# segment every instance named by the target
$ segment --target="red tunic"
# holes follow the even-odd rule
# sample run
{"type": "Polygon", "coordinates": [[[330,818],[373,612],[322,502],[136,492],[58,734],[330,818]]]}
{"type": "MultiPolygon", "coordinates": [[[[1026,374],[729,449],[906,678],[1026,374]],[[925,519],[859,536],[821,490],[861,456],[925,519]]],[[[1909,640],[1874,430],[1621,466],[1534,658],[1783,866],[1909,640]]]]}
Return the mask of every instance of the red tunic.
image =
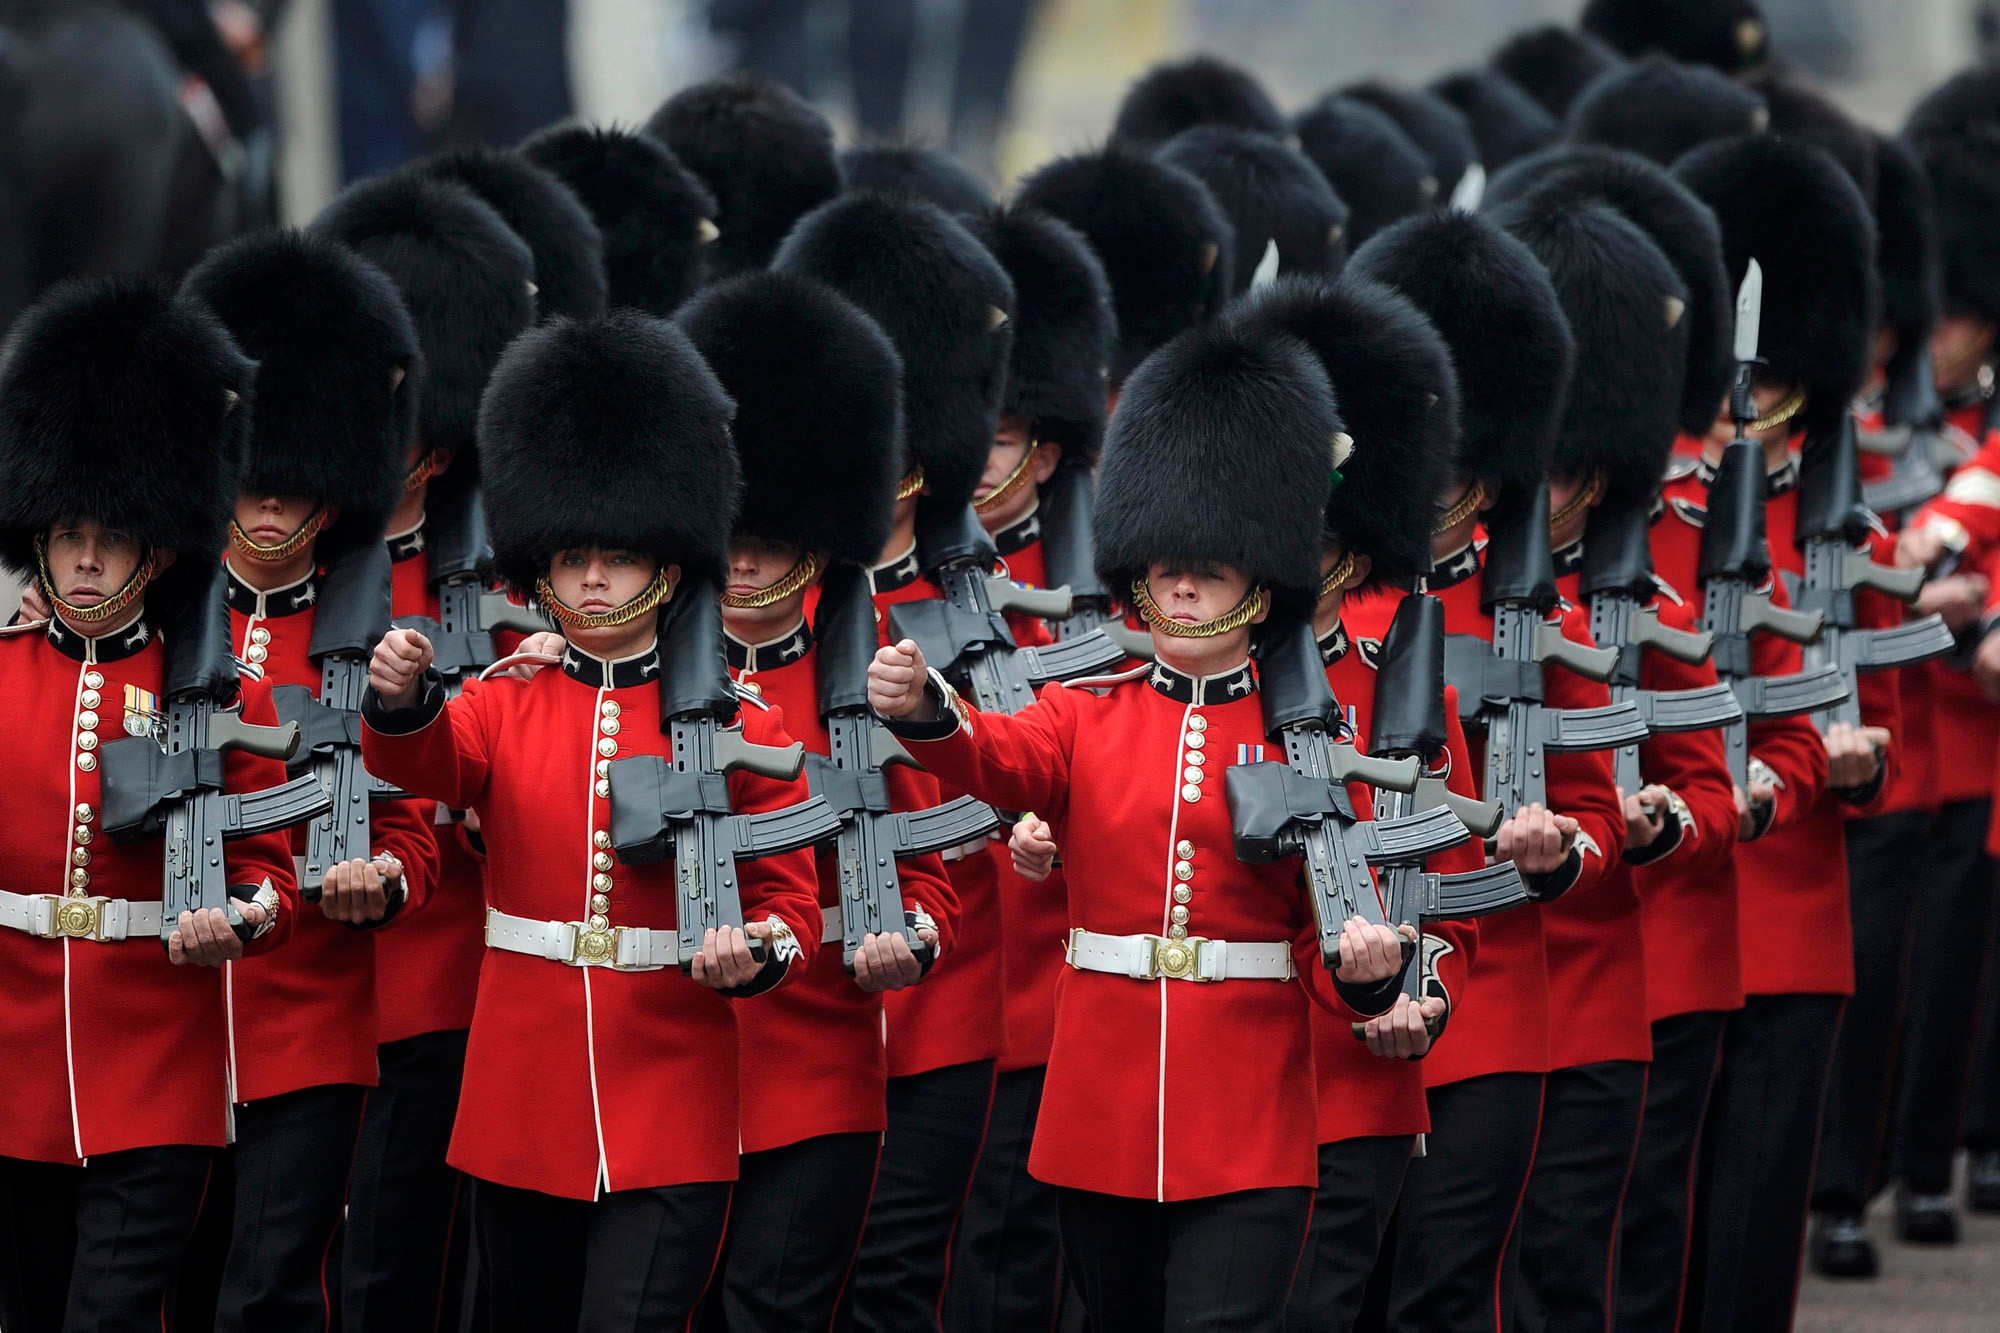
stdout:
{"type": "Polygon", "coordinates": [[[1351,1021],[1322,965],[1295,861],[1253,867],[1236,859],[1222,775],[1227,766],[1265,755],[1261,708],[1248,665],[1198,683],[1158,666],[1101,694],[1083,688],[1052,688],[1014,718],[967,711],[969,722],[942,739],[907,742],[932,771],[1003,808],[1032,809],[1051,821],[1069,864],[1069,924],[1110,935],[1167,934],[1179,910],[1188,935],[1238,942],[1287,942],[1305,987],[1273,980],[1242,979],[1206,984],[1065,969],[1057,983],[1054,1039],[1029,1168],[1044,1183],[1170,1202],[1254,1188],[1312,1186],[1316,1181],[1316,1115],[1307,991],[1351,1021]]]}
{"type": "MultiPolygon", "coordinates": [[[[322,1084],[345,1083],[375,1086],[377,1079],[376,953],[372,933],[329,920],[319,906],[307,903],[298,915],[290,942],[281,953],[225,966],[224,981],[237,1100],[248,1102],[322,1084]]],[[[262,668],[267,684],[320,687],[320,672],[306,656],[316,616],[317,577],[262,595],[230,575],[229,584],[233,644],[237,656],[262,668]]],[[[370,812],[373,852],[387,852],[403,863],[406,902],[384,930],[398,929],[416,916],[437,874],[436,840],[431,828],[434,803],[417,800],[373,801],[370,812]]],[[[305,825],[292,829],[289,843],[295,856],[305,851],[305,825]]]]}
{"type": "MultiPolygon", "coordinates": [[[[737,1010],[742,1151],[761,1152],[829,1133],[882,1132],[886,1127],[883,995],[862,991],[846,971],[839,942],[825,943],[801,977],[737,1010]]],[[[732,674],[784,715],[787,731],[813,753],[827,754],[830,741],[817,709],[817,650],[804,625],[772,644],[747,649],[731,640],[732,674]]],[[[941,861],[934,853],[900,862],[905,907],[925,909],[937,922],[942,952],[949,952],[957,903],[941,861]]],[[[927,773],[900,764],[886,770],[892,805],[901,812],[925,809],[938,804],[938,783],[927,773]]],[[[838,868],[829,846],[822,843],[817,859],[819,904],[826,908],[840,905],[838,868]]]]}
{"type": "MultiPolygon", "coordinates": [[[[168,1145],[223,1146],[230,1136],[228,1041],[221,984],[210,968],[171,965],[158,938],[144,932],[120,942],[41,938],[0,929],[0,975],[6,978],[7,1001],[0,1005],[0,1042],[8,1070],[0,1082],[0,1155],[59,1163],[135,1148],[168,1145]]],[[[158,636],[142,621],[102,640],[86,640],[55,623],[19,626],[0,637],[0,698],[7,701],[9,761],[9,815],[0,825],[9,891],[61,895],[74,886],[103,897],[157,902],[162,898],[163,848],[158,838],[123,846],[100,834],[101,770],[80,741],[87,735],[111,744],[161,705],[162,657],[158,636]]],[[[245,949],[260,956],[286,940],[299,914],[293,869],[284,833],[271,833],[227,842],[226,865],[231,884],[272,884],[282,899],[277,924],[245,949]]],[[[285,779],[282,763],[229,751],[224,760],[226,789],[242,793],[278,784],[285,779]]],[[[246,678],[241,689],[245,721],[276,725],[268,686],[246,678]]]]}
{"type": "MultiPolygon", "coordinates": [[[[586,1201],[605,1191],[734,1179],[738,1154],[737,1043],[732,1002],[669,968],[642,972],[582,967],[494,949],[483,960],[449,1162],[480,1179],[586,1201]]],[[[673,862],[630,867],[608,855],[610,802],[595,784],[599,759],[667,753],[669,739],[659,730],[656,652],[608,665],[571,647],[563,669],[472,684],[414,731],[391,735],[377,728],[420,716],[368,714],[362,736],[369,769],[404,789],[480,815],[488,855],[488,895],[493,909],[536,920],[581,921],[608,876],[609,924],[671,929],[676,921],[673,862]]],[[[809,851],[742,863],[739,880],[745,919],[780,918],[797,937],[803,971],[816,954],[822,924],[809,851]]],[[[805,797],[804,781],[782,782],[738,772],[728,779],[735,810],[746,813],[778,808],[805,797]]],[[[778,713],[746,701],[742,711],[746,739],[762,744],[788,744],[778,713]]]]}

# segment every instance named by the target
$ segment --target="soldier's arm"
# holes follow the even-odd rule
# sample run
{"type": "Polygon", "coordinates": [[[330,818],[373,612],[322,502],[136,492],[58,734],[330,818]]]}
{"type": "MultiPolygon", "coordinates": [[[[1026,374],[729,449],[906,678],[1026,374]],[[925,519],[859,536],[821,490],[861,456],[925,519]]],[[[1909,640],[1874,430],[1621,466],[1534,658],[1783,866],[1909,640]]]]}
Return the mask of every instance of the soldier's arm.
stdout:
{"type": "Polygon", "coordinates": [[[370,923],[370,928],[387,928],[421,909],[439,873],[439,853],[436,838],[433,801],[413,798],[405,800],[374,801],[370,811],[372,842],[371,855],[392,857],[402,868],[403,898],[380,922],[370,923]]]}
{"type": "MultiPolygon", "coordinates": [[[[1540,893],[1547,898],[1563,892],[1586,891],[1600,881],[1623,847],[1626,822],[1617,794],[1609,750],[1551,755],[1548,760],[1548,809],[1575,820],[1579,826],[1570,866],[1557,871],[1540,893]]],[[[1566,670],[1552,669],[1545,673],[1548,707],[1566,710],[1606,706],[1611,701],[1607,687],[1566,670]]],[[[1586,615],[1578,608],[1564,617],[1564,635],[1577,643],[1591,644],[1586,615]]]]}
{"type": "Polygon", "coordinates": [[[1978,453],[1954,472],[1943,493],[1924,505],[1906,526],[1914,541],[1929,537],[1948,550],[1958,552],[1967,563],[1979,563],[2000,548],[2000,432],[1990,433],[1978,453]]]}
{"type": "MultiPolygon", "coordinates": [[[[940,853],[929,853],[902,859],[899,863],[900,890],[906,910],[919,910],[931,917],[938,934],[938,952],[942,956],[953,940],[961,908],[940,853]]],[[[933,808],[943,802],[938,780],[928,772],[897,763],[886,770],[891,807],[898,812],[913,812],[933,808]]]]}
{"type": "MultiPolygon", "coordinates": [[[[228,840],[224,843],[228,886],[233,898],[249,897],[274,913],[271,926],[245,944],[244,956],[253,956],[280,946],[288,936],[300,906],[289,829],[228,840]]],[[[224,752],[224,790],[238,793],[255,791],[283,784],[288,778],[283,760],[256,756],[238,749],[224,752]]],[[[250,724],[277,727],[279,721],[267,683],[245,678],[241,687],[243,720],[250,724]]]]}
{"type": "MultiPolygon", "coordinates": [[[[1753,721],[1748,728],[1749,751],[1754,767],[1761,762],[1777,787],[1767,830],[1796,822],[1815,806],[1826,787],[1827,761],[1824,744],[1809,716],[1753,721]]],[[[1752,672],[1760,676],[1781,676],[1799,673],[1804,665],[1800,646],[1768,633],[1751,636],[1752,672]]],[[[1773,605],[1785,606],[1791,604],[1783,580],[1773,580],[1771,590],[1773,605]]]]}
{"type": "Polygon", "coordinates": [[[484,715],[493,695],[500,691],[528,688],[526,683],[504,677],[491,682],[469,681],[458,698],[446,702],[441,679],[433,669],[425,674],[413,705],[390,709],[371,685],[362,705],[362,753],[367,770],[412,795],[442,802],[455,809],[470,808],[483,796],[492,770],[484,715]]]}
{"type": "MultiPolygon", "coordinates": [[[[1901,760],[1900,738],[1902,725],[1898,670],[1859,673],[1857,686],[1864,728],[1887,732],[1887,738],[1876,746],[1881,759],[1873,780],[1835,792],[1842,802],[1861,815],[1877,813],[1896,780],[1901,760]]],[[[1904,620],[1905,608],[1901,603],[1869,588],[1856,592],[1856,617],[1863,630],[1893,628],[1904,620]]],[[[1892,559],[1892,545],[1887,538],[1874,538],[1874,557],[1885,564],[1892,559]]]]}
{"type": "MultiPolygon", "coordinates": [[[[1648,848],[1627,850],[1624,859],[1635,866],[1670,863],[1694,875],[1712,874],[1726,864],[1735,849],[1739,823],[1722,735],[1717,729],[1656,736],[1641,744],[1641,771],[1648,783],[1663,786],[1672,793],[1672,807],[1660,838],[1648,848]]],[[[1642,670],[1644,688],[1666,691],[1686,690],[1715,685],[1717,678],[1712,663],[1686,664],[1657,653],[1647,653],[1642,670]]]]}
{"type": "Polygon", "coordinates": [[[889,721],[891,728],[923,766],[942,780],[1004,810],[1032,810],[1050,817],[1066,806],[1071,754],[1078,728],[1077,692],[1058,687],[1045,689],[1041,698],[1013,716],[980,712],[933,674],[927,692],[934,716],[928,721],[889,721]]]}

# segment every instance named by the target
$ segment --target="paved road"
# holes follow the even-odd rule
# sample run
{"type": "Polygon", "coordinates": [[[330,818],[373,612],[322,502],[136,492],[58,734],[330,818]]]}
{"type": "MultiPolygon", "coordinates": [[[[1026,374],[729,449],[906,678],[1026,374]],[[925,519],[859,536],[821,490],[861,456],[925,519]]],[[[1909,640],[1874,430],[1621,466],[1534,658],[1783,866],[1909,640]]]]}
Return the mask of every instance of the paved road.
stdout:
{"type": "Polygon", "coordinates": [[[1967,1216],[1961,1244],[1952,1248],[1907,1246],[1893,1240],[1893,1219],[1886,1199],[1874,1211],[1874,1232],[1882,1247],[1884,1275],[1871,1282],[1829,1282],[1808,1273],[1801,1294],[1795,1333],[1991,1333],[2000,1328],[2000,1216],[1967,1216]]]}

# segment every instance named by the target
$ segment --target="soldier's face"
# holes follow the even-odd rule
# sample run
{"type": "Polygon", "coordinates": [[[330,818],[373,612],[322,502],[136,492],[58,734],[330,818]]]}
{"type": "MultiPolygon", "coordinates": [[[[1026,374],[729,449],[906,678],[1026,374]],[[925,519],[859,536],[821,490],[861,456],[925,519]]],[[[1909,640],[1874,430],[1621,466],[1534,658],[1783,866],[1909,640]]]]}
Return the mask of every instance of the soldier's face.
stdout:
{"type": "Polygon", "coordinates": [[[552,557],[548,577],[551,586],[563,604],[587,614],[603,614],[617,609],[646,591],[658,569],[655,561],[643,554],[621,549],[592,547],[563,550],[552,557]]]}
{"type": "MultiPolygon", "coordinates": [[[[984,502],[1012,478],[1025,460],[1033,440],[1030,423],[1026,419],[1010,414],[1003,414],[981,480],[974,497],[976,502],[984,502]]],[[[1060,445],[1041,444],[1026,474],[1018,478],[1006,495],[980,513],[982,525],[990,532],[998,531],[1013,524],[1029,512],[1035,503],[1039,485],[1052,474],[1061,456],[1060,445]]]]}
{"type": "Polygon", "coordinates": [[[1940,391],[1953,392],[1969,382],[1992,351],[1996,340],[1996,327],[1986,319],[1961,311],[1944,315],[1932,334],[1930,348],[1932,362],[1938,377],[1940,391]]]}
{"type": "Polygon", "coordinates": [[[1237,606],[1251,592],[1252,584],[1247,574],[1230,566],[1210,564],[1184,566],[1156,561],[1148,570],[1147,587],[1155,603],[1168,618],[1183,624],[1201,624],[1219,618],[1237,606]]]}
{"type": "MultiPolygon", "coordinates": [[[[730,547],[726,593],[741,598],[763,591],[780,582],[795,569],[805,553],[792,544],[740,536],[730,547]]],[[[808,584],[766,607],[738,607],[723,603],[724,625],[743,642],[756,643],[794,628],[801,617],[808,584]]]]}
{"type": "Polygon", "coordinates": [[[93,607],[120,592],[136,573],[145,554],[144,544],[130,534],[90,520],[54,523],[45,537],[45,557],[51,580],[60,599],[79,608],[93,607]]]}
{"type": "Polygon", "coordinates": [[[239,496],[235,506],[234,520],[250,540],[260,546],[276,546],[290,538],[312,515],[317,507],[314,501],[301,497],[261,496],[246,493],[239,496]]]}
{"type": "MultiPolygon", "coordinates": [[[[1768,414],[1789,396],[1790,386],[1759,381],[1753,385],[1752,398],[1755,409],[1760,417],[1768,414]]],[[[1736,431],[1726,396],[1708,437],[1709,446],[1726,445],[1734,440],[1736,431]]],[[[1775,425],[1763,431],[1751,432],[1750,437],[1762,446],[1786,443],[1797,427],[1794,419],[1775,425]]]]}

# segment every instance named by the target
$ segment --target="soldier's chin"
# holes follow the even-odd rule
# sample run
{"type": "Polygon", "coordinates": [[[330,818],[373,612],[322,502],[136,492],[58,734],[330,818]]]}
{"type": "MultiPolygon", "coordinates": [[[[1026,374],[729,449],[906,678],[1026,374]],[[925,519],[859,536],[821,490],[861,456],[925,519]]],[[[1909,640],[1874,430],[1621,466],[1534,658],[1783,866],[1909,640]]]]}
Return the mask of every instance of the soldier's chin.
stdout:
{"type": "Polygon", "coordinates": [[[77,593],[65,594],[62,599],[66,604],[79,610],[92,608],[106,600],[106,595],[94,591],[77,593]]]}

